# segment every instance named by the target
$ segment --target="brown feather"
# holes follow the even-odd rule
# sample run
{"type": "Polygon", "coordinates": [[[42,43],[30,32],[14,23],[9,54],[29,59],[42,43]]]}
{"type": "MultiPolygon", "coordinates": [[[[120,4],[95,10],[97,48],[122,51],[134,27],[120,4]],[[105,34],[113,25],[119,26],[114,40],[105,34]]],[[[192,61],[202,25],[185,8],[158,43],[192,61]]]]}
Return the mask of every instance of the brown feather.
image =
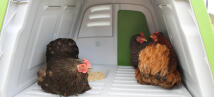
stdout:
{"type": "Polygon", "coordinates": [[[140,71],[136,70],[136,78],[139,83],[155,85],[160,86],[164,88],[171,88],[176,85],[180,85],[181,81],[181,77],[179,72],[177,68],[178,62],[178,60],[173,48],[169,41],[161,34],[161,33],[157,35],[158,40],[157,42],[153,41],[154,42],[149,44],[139,52],[139,62],[138,66],[139,70],[140,71]],[[141,76],[141,80],[140,78],[141,76]]]}
{"type": "Polygon", "coordinates": [[[62,57],[66,58],[70,57],[71,58],[78,59],[79,50],[77,46],[75,41],[72,39],[62,38],[58,38],[60,39],[57,39],[53,41],[52,41],[48,44],[46,52],[46,56],[47,62],[51,59],[57,57],[62,57]]]}
{"type": "Polygon", "coordinates": [[[140,52],[139,57],[139,69],[143,74],[144,75],[146,76],[144,77],[149,77],[150,75],[153,76],[157,76],[161,78],[163,78],[168,74],[168,70],[167,65],[169,62],[169,57],[168,59],[169,51],[165,45],[156,44],[158,45],[153,44],[151,45],[150,45],[145,48],[140,52]]]}
{"type": "Polygon", "coordinates": [[[42,81],[40,85],[45,92],[56,94],[64,96],[77,95],[83,93],[88,90],[90,89],[90,87],[88,83],[88,73],[82,73],[78,72],[77,67],[78,64],[82,64],[83,63],[82,60],[78,59],[66,58],[61,58],[63,59],[51,60],[48,63],[48,65],[45,78],[44,77],[44,81],[42,81]]]}
{"type": "Polygon", "coordinates": [[[134,35],[131,39],[130,44],[130,61],[132,66],[136,68],[138,67],[138,64],[139,52],[143,49],[141,48],[145,48],[149,43],[150,45],[150,42],[145,42],[142,44],[141,44],[136,41],[137,37],[140,37],[140,34],[136,34],[138,35],[134,35]]]}
{"type": "Polygon", "coordinates": [[[140,68],[136,68],[135,77],[138,83],[143,84],[145,84],[143,80],[142,79],[141,73],[139,69],[140,68]]]}

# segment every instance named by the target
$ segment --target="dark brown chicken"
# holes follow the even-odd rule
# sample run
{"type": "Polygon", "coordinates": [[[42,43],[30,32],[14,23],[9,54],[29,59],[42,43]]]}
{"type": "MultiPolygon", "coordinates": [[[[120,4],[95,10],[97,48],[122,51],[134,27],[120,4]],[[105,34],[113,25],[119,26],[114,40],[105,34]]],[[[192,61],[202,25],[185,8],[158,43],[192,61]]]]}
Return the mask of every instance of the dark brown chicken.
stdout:
{"type": "Polygon", "coordinates": [[[70,39],[60,38],[58,39],[53,41],[48,44],[47,49],[46,55],[47,59],[47,66],[43,67],[37,74],[38,76],[38,80],[37,78],[38,85],[40,85],[45,92],[51,93],[63,96],[77,95],[83,93],[88,90],[90,89],[90,87],[88,81],[88,72],[87,74],[88,66],[88,61],[84,59],[85,60],[78,59],[79,50],[74,40],[70,39]]]}
{"type": "MultiPolygon", "coordinates": [[[[49,61],[50,60],[59,59],[59,57],[64,58],[69,58],[67,57],[77,59],[78,57],[79,51],[75,41],[72,39],[62,38],[58,38],[60,39],[57,39],[53,41],[52,41],[47,45],[46,54],[46,59],[48,63],[49,61]]],[[[37,73],[38,77],[37,81],[39,85],[44,79],[45,74],[46,76],[46,70],[47,66],[43,67],[45,68],[39,69],[41,70],[37,73]]]]}
{"type": "Polygon", "coordinates": [[[46,54],[46,58],[47,62],[52,58],[58,57],[71,58],[78,59],[79,50],[77,46],[75,41],[72,39],[61,38],[57,39],[53,41],[50,42],[47,47],[46,54]]]}
{"type": "Polygon", "coordinates": [[[156,85],[160,86],[164,88],[171,88],[176,85],[180,85],[181,81],[181,79],[179,71],[177,70],[178,60],[175,53],[173,48],[169,41],[159,32],[157,32],[151,35],[152,40],[148,40],[153,42],[150,43],[144,48],[140,51],[139,56],[139,62],[138,67],[136,70],[136,77],[137,81],[141,84],[147,84],[156,85]]]}
{"type": "Polygon", "coordinates": [[[136,69],[138,66],[138,61],[139,53],[143,47],[145,47],[147,44],[148,43],[144,35],[144,33],[140,33],[140,34],[135,35],[131,38],[130,45],[131,50],[130,48],[131,51],[130,52],[130,57],[131,65],[135,67],[136,69]]]}
{"type": "Polygon", "coordinates": [[[41,85],[41,84],[44,80],[46,76],[46,74],[47,66],[42,67],[37,73],[37,77],[38,75],[37,81],[38,85],[42,86],[41,85]]]}
{"type": "Polygon", "coordinates": [[[56,58],[53,60],[49,60],[48,65],[46,72],[45,77],[43,77],[39,84],[45,92],[51,93],[63,96],[67,96],[76,95],[83,93],[86,91],[91,89],[88,83],[88,73],[86,72],[80,72],[79,70],[79,66],[82,64],[84,64],[83,60],[70,58],[56,58]]]}

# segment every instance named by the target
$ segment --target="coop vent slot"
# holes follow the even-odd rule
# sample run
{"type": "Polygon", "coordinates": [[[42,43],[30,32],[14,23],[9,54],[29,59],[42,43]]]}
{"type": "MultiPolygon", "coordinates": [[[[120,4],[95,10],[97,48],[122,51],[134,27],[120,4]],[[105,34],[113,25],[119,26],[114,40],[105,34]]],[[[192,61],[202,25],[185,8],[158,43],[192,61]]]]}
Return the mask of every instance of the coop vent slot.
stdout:
{"type": "Polygon", "coordinates": [[[79,33],[79,37],[100,37],[98,36],[107,37],[112,36],[112,5],[102,5],[98,6],[92,7],[87,10],[85,14],[86,14],[83,20],[81,28],[79,33]]]}
{"type": "Polygon", "coordinates": [[[92,14],[94,15],[90,15],[89,18],[89,19],[93,20],[91,19],[98,19],[107,18],[111,18],[111,15],[109,14],[92,14]]]}
{"type": "Polygon", "coordinates": [[[98,6],[91,8],[91,12],[94,13],[92,12],[103,11],[109,10],[110,11],[112,7],[111,5],[101,5],[103,6],[98,6]]]}
{"type": "Polygon", "coordinates": [[[107,21],[105,22],[92,22],[87,24],[88,27],[93,27],[106,26],[110,26],[111,24],[111,23],[107,21]]]}

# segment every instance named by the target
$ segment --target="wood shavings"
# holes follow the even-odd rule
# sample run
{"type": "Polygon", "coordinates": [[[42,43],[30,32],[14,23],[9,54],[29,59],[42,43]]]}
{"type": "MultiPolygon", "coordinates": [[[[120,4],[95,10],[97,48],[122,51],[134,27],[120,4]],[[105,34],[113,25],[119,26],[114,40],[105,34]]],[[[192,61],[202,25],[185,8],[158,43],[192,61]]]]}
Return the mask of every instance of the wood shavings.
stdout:
{"type": "Polygon", "coordinates": [[[105,78],[105,74],[102,72],[88,72],[88,76],[89,74],[88,79],[89,82],[93,82],[99,80],[101,80],[105,78]]]}

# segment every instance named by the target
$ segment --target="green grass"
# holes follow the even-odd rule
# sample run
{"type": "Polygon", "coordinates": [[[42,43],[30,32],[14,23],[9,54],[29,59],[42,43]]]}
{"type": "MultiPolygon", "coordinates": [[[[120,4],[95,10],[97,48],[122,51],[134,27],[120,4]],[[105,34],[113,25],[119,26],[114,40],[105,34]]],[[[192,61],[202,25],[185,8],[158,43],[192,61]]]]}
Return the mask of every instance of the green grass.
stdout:
{"type": "Polygon", "coordinates": [[[213,14],[209,14],[210,18],[212,23],[214,24],[214,15],[213,14]]]}
{"type": "Polygon", "coordinates": [[[213,14],[209,14],[211,21],[213,29],[214,32],[214,15],[213,14]]]}

